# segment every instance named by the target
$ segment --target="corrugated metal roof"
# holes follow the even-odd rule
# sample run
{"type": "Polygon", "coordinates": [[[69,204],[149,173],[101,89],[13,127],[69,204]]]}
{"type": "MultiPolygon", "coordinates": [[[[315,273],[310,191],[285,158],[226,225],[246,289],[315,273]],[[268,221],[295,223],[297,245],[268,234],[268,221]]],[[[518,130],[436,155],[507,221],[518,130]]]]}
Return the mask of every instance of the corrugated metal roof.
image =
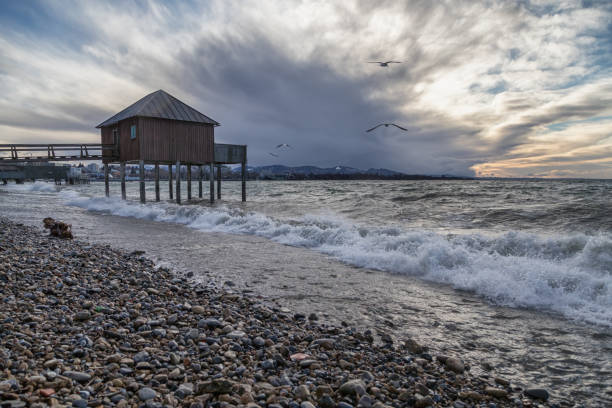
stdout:
{"type": "Polygon", "coordinates": [[[144,97],[115,115],[98,125],[97,128],[109,126],[128,118],[138,116],[158,118],[192,122],[210,124],[219,127],[219,123],[187,105],[171,95],[162,90],[159,90],[144,97]]]}

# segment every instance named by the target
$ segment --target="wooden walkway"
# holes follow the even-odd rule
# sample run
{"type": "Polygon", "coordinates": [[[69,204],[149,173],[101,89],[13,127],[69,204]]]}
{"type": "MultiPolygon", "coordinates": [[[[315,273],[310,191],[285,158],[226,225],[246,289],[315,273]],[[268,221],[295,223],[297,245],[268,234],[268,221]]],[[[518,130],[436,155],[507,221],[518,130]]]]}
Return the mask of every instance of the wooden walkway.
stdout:
{"type": "Polygon", "coordinates": [[[0,144],[0,163],[8,163],[6,164],[36,162],[90,160],[116,160],[116,146],[113,144],[95,144],[89,143],[87,144],[0,144]]]}
{"type": "MultiPolygon", "coordinates": [[[[0,144],[0,164],[9,164],[43,162],[96,160],[104,162],[105,195],[109,197],[109,163],[120,163],[121,191],[122,199],[126,199],[126,162],[120,162],[118,144],[104,144],[86,143],[84,144],[0,144]]],[[[155,201],[160,201],[159,170],[160,164],[168,165],[169,198],[173,199],[173,184],[172,168],[174,163],[175,171],[176,200],[180,205],[181,199],[181,175],[180,170],[183,165],[187,168],[187,199],[192,200],[192,166],[199,167],[198,196],[202,199],[202,182],[204,178],[204,163],[186,163],[146,162],[142,160],[134,162],[139,164],[140,202],[145,203],[145,164],[153,164],[155,177],[155,201]]],[[[242,201],[246,201],[246,145],[219,144],[214,143],[214,161],[205,165],[209,165],[210,197],[210,202],[214,203],[215,189],[214,183],[215,179],[214,168],[217,167],[217,199],[221,199],[221,170],[223,164],[241,164],[241,189],[242,201]]]]}

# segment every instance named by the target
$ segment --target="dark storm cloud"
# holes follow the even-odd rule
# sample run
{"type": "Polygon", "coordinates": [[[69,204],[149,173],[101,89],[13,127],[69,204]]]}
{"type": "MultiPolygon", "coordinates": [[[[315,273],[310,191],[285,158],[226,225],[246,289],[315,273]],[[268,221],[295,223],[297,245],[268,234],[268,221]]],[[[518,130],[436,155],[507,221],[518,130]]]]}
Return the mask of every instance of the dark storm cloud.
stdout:
{"type": "MultiPolygon", "coordinates": [[[[223,125],[216,133],[222,140],[248,144],[252,150],[250,156],[254,161],[269,160],[268,150],[279,143],[290,142],[296,149],[285,153],[280,160],[290,160],[295,164],[343,164],[365,167],[383,166],[392,163],[404,169],[419,170],[414,164],[427,165],[419,159],[427,144],[435,140],[441,146],[452,145],[455,132],[443,131],[420,134],[413,129],[408,133],[383,128],[368,134],[365,130],[383,121],[394,122],[410,127],[412,119],[398,110],[397,105],[389,101],[373,101],[367,94],[390,81],[375,71],[369,76],[357,79],[347,78],[315,56],[305,61],[297,61],[288,57],[268,38],[258,33],[246,39],[226,38],[201,38],[196,48],[178,56],[180,71],[179,87],[195,95],[207,95],[199,101],[206,111],[223,125]],[[404,148],[399,151],[388,144],[388,140],[402,137],[404,148]]],[[[470,172],[464,162],[456,171],[470,172]]]]}

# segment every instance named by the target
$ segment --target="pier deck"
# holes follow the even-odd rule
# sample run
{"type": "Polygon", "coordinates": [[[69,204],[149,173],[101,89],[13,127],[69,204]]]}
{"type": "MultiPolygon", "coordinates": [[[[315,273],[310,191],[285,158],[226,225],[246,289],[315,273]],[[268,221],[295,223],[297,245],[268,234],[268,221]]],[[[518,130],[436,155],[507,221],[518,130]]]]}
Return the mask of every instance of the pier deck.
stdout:
{"type": "Polygon", "coordinates": [[[177,162],[134,160],[120,161],[119,144],[74,143],[70,144],[0,144],[0,164],[18,164],[63,161],[100,161],[104,162],[105,184],[105,194],[109,197],[109,163],[120,163],[121,167],[122,198],[126,199],[125,180],[125,163],[138,163],[140,167],[140,201],[145,203],[144,172],[144,164],[155,164],[156,201],[160,201],[159,186],[159,164],[167,165],[169,169],[169,197],[173,200],[172,173],[172,165],[175,164],[176,184],[176,201],[180,204],[180,167],[184,164],[187,168],[187,198],[191,199],[192,166],[199,166],[198,195],[202,199],[202,182],[204,178],[203,165],[210,166],[209,174],[210,186],[210,201],[214,202],[214,168],[217,167],[217,199],[221,199],[221,167],[225,164],[242,164],[242,201],[246,201],[246,159],[247,147],[243,145],[221,144],[214,143],[213,161],[208,163],[202,162],[177,162]]]}
{"type": "Polygon", "coordinates": [[[116,153],[116,145],[113,144],[78,143],[74,144],[0,144],[0,163],[6,164],[25,163],[39,162],[64,161],[98,160],[114,158],[116,153]],[[9,152],[11,155],[4,155],[9,152]],[[33,156],[33,152],[38,153],[33,156]]]}

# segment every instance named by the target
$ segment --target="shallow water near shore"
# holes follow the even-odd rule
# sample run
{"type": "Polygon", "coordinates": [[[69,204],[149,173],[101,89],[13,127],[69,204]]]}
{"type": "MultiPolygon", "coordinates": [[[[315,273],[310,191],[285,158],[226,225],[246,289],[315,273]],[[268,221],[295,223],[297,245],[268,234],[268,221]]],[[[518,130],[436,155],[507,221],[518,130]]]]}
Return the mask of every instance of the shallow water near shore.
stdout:
{"type": "Polygon", "coordinates": [[[102,198],[103,184],[57,188],[41,183],[0,187],[0,212],[12,219],[38,226],[46,215],[72,223],[77,237],[129,249],[141,249],[159,262],[218,282],[233,281],[235,290],[268,298],[297,311],[317,313],[322,318],[385,331],[399,338],[409,335],[436,350],[459,355],[472,364],[472,372],[480,372],[490,365],[494,374],[520,384],[549,388],[555,400],[570,400],[598,407],[612,403],[612,300],[611,289],[612,263],[612,183],[604,181],[548,181],[384,182],[249,182],[249,203],[239,204],[238,183],[224,182],[224,200],[211,207],[203,201],[179,206],[169,202],[136,204],[137,183],[128,183],[129,203],[118,201],[119,185],[112,183],[111,199],[102,198]]]}

